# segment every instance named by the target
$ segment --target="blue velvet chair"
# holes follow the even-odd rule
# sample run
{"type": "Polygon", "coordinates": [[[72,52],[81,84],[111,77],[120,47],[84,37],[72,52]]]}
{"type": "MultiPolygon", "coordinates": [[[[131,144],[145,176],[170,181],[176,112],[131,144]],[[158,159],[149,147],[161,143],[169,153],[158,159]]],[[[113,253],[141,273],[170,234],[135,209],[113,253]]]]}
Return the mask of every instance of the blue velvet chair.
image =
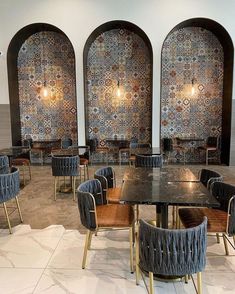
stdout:
{"type": "Polygon", "coordinates": [[[12,230],[8,213],[6,205],[6,202],[14,198],[15,198],[21,222],[23,222],[23,220],[22,216],[18,199],[18,195],[20,190],[20,186],[19,171],[16,167],[12,167],[10,172],[6,174],[0,174],[0,204],[3,204],[3,206],[5,213],[9,229],[9,232],[12,233],[12,230]]]}
{"type": "Polygon", "coordinates": [[[139,285],[139,276],[140,270],[149,273],[150,286],[149,293],[154,294],[154,283],[153,278],[154,274],[160,277],[169,276],[185,276],[187,281],[188,276],[197,273],[198,293],[201,293],[201,273],[204,269],[206,264],[207,230],[207,220],[205,217],[200,225],[192,228],[176,230],[164,229],[151,225],[143,220],[140,220],[139,225],[139,232],[137,233],[136,260],[136,284],[139,285]]]}
{"type": "Polygon", "coordinates": [[[56,157],[57,156],[52,156],[52,174],[55,178],[54,183],[54,198],[56,201],[57,189],[57,184],[60,177],[64,177],[64,187],[65,185],[65,177],[70,177],[72,182],[73,200],[75,201],[76,180],[76,179],[79,175],[79,156],[75,156],[67,157],[62,156],[56,157]]]}
{"type": "Polygon", "coordinates": [[[0,174],[5,174],[9,172],[9,161],[8,157],[4,155],[5,156],[0,156],[0,174]]]}
{"type": "Polygon", "coordinates": [[[157,167],[162,167],[163,163],[163,159],[162,155],[147,155],[141,154],[143,155],[138,154],[136,155],[135,166],[138,167],[152,168],[157,167]]]}
{"type": "Polygon", "coordinates": [[[84,250],[82,265],[83,270],[86,265],[87,252],[90,247],[91,242],[92,234],[102,229],[108,230],[112,230],[113,228],[122,229],[129,229],[130,247],[130,262],[131,272],[133,272],[133,225],[134,217],[133,208],[128,205],[110,204],[106,204],[105,198],[103,196],[101,184],[98,179],[92,179],[94,180],[89,180],[81,184],[78,188],[77,196],[78,198],[78,207],[79,209],[81,222],[87,230],[86,238],[84,250]]]}

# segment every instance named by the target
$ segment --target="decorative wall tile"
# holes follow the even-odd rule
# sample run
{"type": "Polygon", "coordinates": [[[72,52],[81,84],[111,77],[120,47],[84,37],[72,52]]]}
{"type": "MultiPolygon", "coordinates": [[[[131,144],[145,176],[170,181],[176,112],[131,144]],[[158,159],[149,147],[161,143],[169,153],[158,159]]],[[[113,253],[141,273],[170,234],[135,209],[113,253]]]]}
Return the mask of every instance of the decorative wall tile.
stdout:
{"type": "Polygon", "coordinates": [[[73,49],[65,35],[54,32],[48,31],[32,34],[23,44],[19,52],[18,59],[18,71],[19,93],[20,108],[21,130],[22,140],[29,136],[36,140],[45,140],[56,139],[64,137],[71,137],[73,142],[77,142],[77,113],[75,83],[75,61],[73,49]],[[49,90],[49,97],[44,98],[41,90],[46,80],[46,85],[49,90]]]}
{"type": "MultiPolygon", "coordinates": [[[[224,66],[223,53],[223,49],[217,38],[209,31],[199,27],[188,27],[175,31],[169,35],[163,44],[162,55],[162,77],[161,100],[161,138],[168,137],[172,138],[179,137],[188,137],[193,136],[201,138],[205,140],[209,136],[221,136],[222,114],[223,71],[224,66]],[[194,79],[195,94],[192,94],[192,81],[194,79]]],[[[189,161],[199,161],[198,154],[190,152],[187,159],[189,161]]]]}
{"type": "Polygon", "coordinates": [[[151,142],[151,123],[152,108],[151,85],[151,60],[149,50],[142,38],[133,32],[123,29],[113,29],[100,34],[92,43],[88,52],[87,65],[87,74],[86,79],[88,96],[86,101],[87,105],[87,122],[88,138],[97,138],[102,141],[106,138],[122,137],[130,140],[134,136],[138,138],[140,142],[151,142]],[[116,97],[117,84],[119,80],[122,97],[116,97]]]}

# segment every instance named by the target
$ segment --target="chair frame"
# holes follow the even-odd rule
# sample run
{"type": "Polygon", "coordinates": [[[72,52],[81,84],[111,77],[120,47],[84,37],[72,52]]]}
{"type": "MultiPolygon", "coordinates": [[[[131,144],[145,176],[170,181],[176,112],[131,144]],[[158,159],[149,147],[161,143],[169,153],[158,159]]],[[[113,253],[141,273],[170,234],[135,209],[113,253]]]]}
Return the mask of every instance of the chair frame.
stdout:
{"type": "MultiPolygon", "coordinates": [[[[144,275],[139,265],[140,258],[139,231],[139,226],[137,226],[136,235],[136,285],[139,285],[140,272],[146,288],[146,289],[149,294],[154,294],[154,274],[153,272],[149,272],[149,289],[145,280],[144,275]]],[[[194,286],[197,294],[202,294],[202,279],[201,272],[197,272],[197,289],[195,285],[194,286]]],[[[193,275],[186,275],[184,276],[185,280],[185,283],[188,283],[188,277],[193,275]]],[[[168,229],[158,229],[167,231],[168,229]]],[[[205,220],[204,218],[204,220],[203,223],[205,220]]]]}
{"type": "MultiPolygon", "coordinates": [[[[12,229],[11,225],[7,208],[6,203],[8,200],[15,198],[16,204],[18,211],[21,222],[23,223],[23,219],[19,203],[18,198],[19,190],[18,193],[14,196],[8,199],[7,200],[7,201],[3,201],[0,203],[4,205],[3,206],[6,218],[7,221],[10,234],[12,234],[12,229]]],[[[17,173],[19,178],[19,169],[13,167],[11,171],[7,174],[0,174],[0,178],[8,176],[9,178],[17,175],[17,173]]],[[[10,188],[10,185],[9,184],[8,189],[10,188]]]]}
{"type": "MultiPolygon", "coordinates": [[[[124,230],[129,229],[129,233],[130,253],[130,268],[132,273],[134,272],[133,259],[133,231],[134,221],[131,226],[127,227],[105,227],[99,226],[96,208],[96,204],[94,196],[89,192],[80,191],[79,189],[80,185],[77,191],[84,197],[88,197],[88,194],[92,201],[94,209],[90,209],[89,212],[90,214],[94,214],[95,218],[95,224],[96,226],[94,230],[87,229],[87,230],[84,249],[83,254],[82,265],[82,269],[85,269],[86,265],[87,255],[88,249],[89,251],[91,246],[92,234],[98,235],[97,234],[97,232],[101,230],[107,231],[118,230],[124,230]]],[[[103,203],[103,197],[101,183],[96,178],[96,181],[98,181],[100,185],[100,193],[103,203]]]]}

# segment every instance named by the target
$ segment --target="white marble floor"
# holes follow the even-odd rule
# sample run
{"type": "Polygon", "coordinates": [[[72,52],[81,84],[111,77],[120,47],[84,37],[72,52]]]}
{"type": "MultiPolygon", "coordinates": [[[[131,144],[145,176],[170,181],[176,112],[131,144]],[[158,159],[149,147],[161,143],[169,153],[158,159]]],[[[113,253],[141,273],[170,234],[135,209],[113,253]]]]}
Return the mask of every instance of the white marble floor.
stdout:
{"type": "MultiPolygon", "coordinates": [[[[19,293],[51,293],[55,294],[66,293],[87,293],[91,294],[96,293],[136,293],[147,293],[144,286],[143,282],[137,287],[135,283],[135,275],[130,273],[129,268],[129,259],[128,232],[124,231],[102,232],[93,237],[91,249],[88,254],[88,264],[85,270],[81,270],[81,265],[85,235],[80,234],[77,230],[65,230],[63,226],[58,225],[54,226],[50,226],[45,229],[40,230],[32,229],[27,225],[20,225],[14,228],[14,233],[10,236],[7,230],[0,230],[0,294],[19,293]]],[[[217,244],[213,236],[208,238],[207,265],[203,275],[203,293],[235,293],[235,251],[230,247],[230,256],[224,256],[224,249],[222,244],[217,244]]],[[[191,279],[187,285],[183,282],[168,283],[155,281],[155,293],[196,293],[191,279]]]]}

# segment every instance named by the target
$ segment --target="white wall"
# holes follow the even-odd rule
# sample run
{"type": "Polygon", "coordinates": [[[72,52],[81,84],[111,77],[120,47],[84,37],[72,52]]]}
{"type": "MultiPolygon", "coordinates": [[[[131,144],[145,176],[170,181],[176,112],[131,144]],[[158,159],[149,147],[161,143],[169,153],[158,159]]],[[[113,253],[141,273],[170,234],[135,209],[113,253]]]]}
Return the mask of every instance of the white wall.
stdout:
{"type": "Polygon", "coordinates": [[[85,138],[84,120],[83,57],[83,50],[85,42],[93,30],[103,23],[114,20],[123,20],[131,22],[140,27],[147,35],[152,43],[153,51],[153,136],[152,140],[153,146],[159,146],[160,110],[160,80],[161,48],[164,40],[170,30],[179,23],[189,18],[202,17],[213,19],[222,25],[228,32],[233,40],[235,36],[235,0],[229,0],[224,1],[220,0],[117,0],[28,0],[0,0],[0,51],[4,52],[0,59],[0,104],[9,104],[6,54],[9,43],[15,34],[22,28],[27,25],[40,22],[52,24],[62,30],[70,39],[74,47],[76,59],[77,89],[78,109],[79,143],[83,145],[85,138]]]}

